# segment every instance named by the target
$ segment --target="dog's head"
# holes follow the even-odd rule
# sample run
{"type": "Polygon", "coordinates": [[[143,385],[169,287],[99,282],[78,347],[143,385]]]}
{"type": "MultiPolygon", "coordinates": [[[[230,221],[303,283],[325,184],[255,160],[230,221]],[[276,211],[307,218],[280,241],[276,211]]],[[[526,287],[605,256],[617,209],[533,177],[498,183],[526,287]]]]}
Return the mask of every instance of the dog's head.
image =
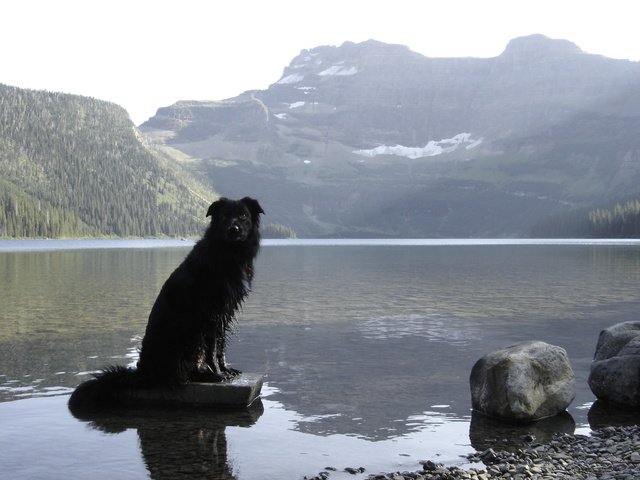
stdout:
{"type": "Polygon", "coordinates": [[[264,214],[264,211],[257,200],[249,197],[245,197],[239,200],[231,200],[223,197],[211,204],[207,212],[207,217],[211,216],[211,227],[216,237],[228,242],[242,242],[246,240],[251,236],[257,234],[260,221],[260,214],[264,214]]]}

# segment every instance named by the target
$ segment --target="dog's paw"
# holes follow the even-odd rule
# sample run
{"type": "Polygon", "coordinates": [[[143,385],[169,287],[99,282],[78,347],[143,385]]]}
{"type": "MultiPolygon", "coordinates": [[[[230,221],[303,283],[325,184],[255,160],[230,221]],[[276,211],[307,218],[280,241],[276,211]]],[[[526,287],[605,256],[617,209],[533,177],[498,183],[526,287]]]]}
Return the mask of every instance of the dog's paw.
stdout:
{"type": "Polygon", "coordinates": [[[241,371],[227,366],[223,373],[225,375],[229,378],[232,378],[237,376],[241,374],[242,373],[241,371]]]}

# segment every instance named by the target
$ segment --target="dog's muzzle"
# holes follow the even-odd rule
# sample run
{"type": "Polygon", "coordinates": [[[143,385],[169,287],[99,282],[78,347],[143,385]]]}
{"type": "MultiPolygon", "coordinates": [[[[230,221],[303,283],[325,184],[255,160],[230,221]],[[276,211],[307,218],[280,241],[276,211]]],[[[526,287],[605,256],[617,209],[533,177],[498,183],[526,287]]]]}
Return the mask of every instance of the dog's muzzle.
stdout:
{"type": "Polygon", "coordinates": [[[243,240],[244,238],[244,234],[243,230],[240,225],[234,223],[229,227],[227,231],[227,235],[230,240],[243,240]]]}

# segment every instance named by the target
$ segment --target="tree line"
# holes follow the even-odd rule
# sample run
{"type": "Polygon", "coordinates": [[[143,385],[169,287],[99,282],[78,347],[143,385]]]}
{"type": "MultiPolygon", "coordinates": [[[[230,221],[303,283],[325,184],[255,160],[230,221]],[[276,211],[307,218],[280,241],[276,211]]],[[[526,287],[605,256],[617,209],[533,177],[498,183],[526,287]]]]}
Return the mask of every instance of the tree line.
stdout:
{"type": "Polygon", "coordinates": [[[635,199],[620,203],[616,203],[610,208],[600,208],[590,211],[588,215],[589,227],[590,235],[596,237],[621,238],[640,237],[640,199],[635,199]]]}
{"type": "Polygon", "coordinates": [[[610,206],[588,209],[575,210],[554,216],[541,222],[532,229],[532,237],[566,237],[617,238],[640,238],[640,199],[632,199],[614,203],[610,206]]]}

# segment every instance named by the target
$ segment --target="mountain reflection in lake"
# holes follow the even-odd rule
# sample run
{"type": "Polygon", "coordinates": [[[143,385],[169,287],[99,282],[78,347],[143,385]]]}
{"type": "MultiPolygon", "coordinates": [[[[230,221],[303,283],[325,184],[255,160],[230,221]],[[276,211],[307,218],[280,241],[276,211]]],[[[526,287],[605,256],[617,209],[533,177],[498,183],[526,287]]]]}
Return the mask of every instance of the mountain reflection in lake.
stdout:
{"type": "MultiPolygon", "coordinates": [[[[66,394],[90,372],[111,363],[132,364],[153,301],[163,281],[188,252],[188,248],[98,249],[0,253],[0,422],[0,463],[16,474],[11,478],[35,478],[43,471],[47,479],[89,476],[118,464],[118,478],[139,478],[142,471],[152,478],[178,478],[181,471],[189,478],[299,478],[317,473],[325,468],[366,467],[368,472],[419,469],[418,461],[426,458],[462,463],[459,457],[491,438],[492,426],[480,419],[471,420],[468,378],[473,363],[487,352],[522,340],[537,339],[566,347],[576,375],[577,395],[567,418],[538,427],[538,436],[588,426],[588,411],[593,398],[586,381],[599,330],[616,322],[634,319],[640,303],[637,288],[640,277],[640,245],[446,245],[398,245],[391,242],[387,245],[265,245],[258,259],[254,289],[242,311],[228,356],[232,365],[247,371],[264,372],[267,378],[259,413],[219,414],[212,412],[148,412],[76,419],[66,410],[66,394]],[[132,442],[129,433],[134,430],[139,440],[132,442]]],[[[505,436],[517,441],[520,430],[505,436]]]]}

